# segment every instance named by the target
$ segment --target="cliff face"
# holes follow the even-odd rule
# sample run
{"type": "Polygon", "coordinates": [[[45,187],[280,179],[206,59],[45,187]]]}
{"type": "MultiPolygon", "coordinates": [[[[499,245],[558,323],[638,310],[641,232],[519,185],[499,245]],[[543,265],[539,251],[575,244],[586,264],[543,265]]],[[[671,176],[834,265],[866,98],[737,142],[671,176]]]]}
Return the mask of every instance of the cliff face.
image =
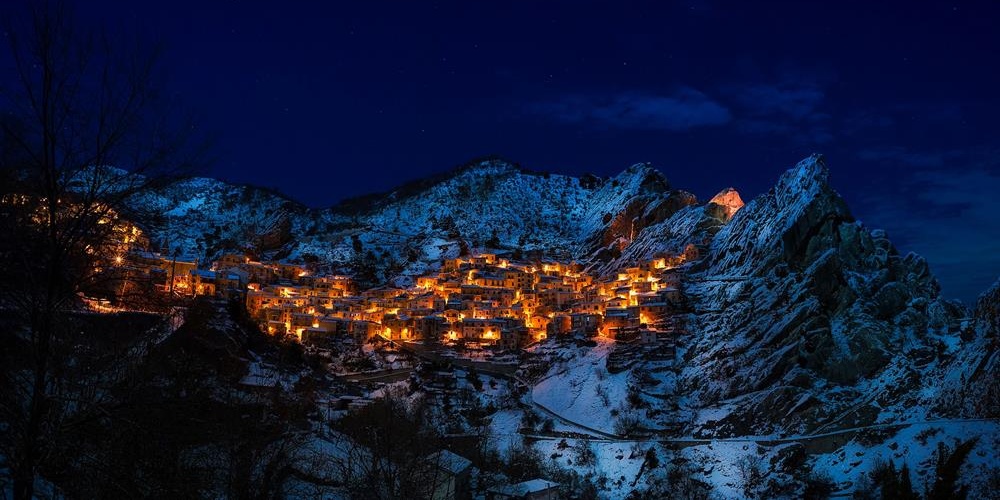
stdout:
{"type": "Polygon", "coordinates": [[[1000,336],[1000,280],[998,280],[985,292],[980,297],[977,302],[975,315],[978,331],[985,337],[995,338],[1000,336]]]}

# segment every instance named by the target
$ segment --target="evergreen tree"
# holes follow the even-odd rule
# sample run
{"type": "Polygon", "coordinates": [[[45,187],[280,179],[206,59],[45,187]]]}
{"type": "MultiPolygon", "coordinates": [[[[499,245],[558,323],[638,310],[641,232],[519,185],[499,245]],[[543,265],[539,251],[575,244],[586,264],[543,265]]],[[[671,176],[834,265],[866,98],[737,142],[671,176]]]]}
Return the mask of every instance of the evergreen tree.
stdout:
{"type": "Polygon", "coordinates": [[[904,462],[900,470],[898,498],[901,500],[919,500],[920,496],[914,491],[910,475],[910,471],[907,463],[904,462]]]}
{"type": "Polygon", "coordinates": [[[979,438],[974,438],[958,444],[953,450],[943,443],[939,443],[937,453],[937,460],[935,468],[935,480],[931,488],[926,495],[928,500],[964,500],[968,493],[968,485],[957,485],[961,467],[977,443],[979,438]]]}

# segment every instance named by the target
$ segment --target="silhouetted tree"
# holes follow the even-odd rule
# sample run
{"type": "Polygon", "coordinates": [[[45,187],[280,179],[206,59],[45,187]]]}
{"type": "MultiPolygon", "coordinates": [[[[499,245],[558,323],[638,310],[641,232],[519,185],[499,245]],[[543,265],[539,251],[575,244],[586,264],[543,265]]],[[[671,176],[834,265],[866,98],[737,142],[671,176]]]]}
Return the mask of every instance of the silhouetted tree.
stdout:
{"type": "Polygon", "coordinates": [[[3,89],[2,150],[0,161],[4,182],[0,208],[0,305],[11,325],[3,330],[1,418],[7,429],[0,440],[12,474],[14,498],[32,498],[37,475],[59,461],[60,433],[78,421],[91,417],[107,395],[98,388],[121,378],[127,371],[127,358],[143,352],[132,338],[109,346],[81,339],[73,317],[79,309],[79,293],[96,288],[108,279],[108,250],[124,243],[121,227],[133,214],[128,201],[159,184],[161,167],[187,165],[176,153],[183,151],[184,134],[174,135],[170,114],[152,112],[159,99],[154,82],[156,53],[139,45],[78,29],[67,6],[33,1],[22,19],[13,21],[6,31],[13,63],[13,85],[3,89]]]}
{"type": "Polygon", "coordinates": [[[960,470],[969,455],[978,442],[978,438],[974,438],[967,441],[958,443],[953,450],[943,443],[939,443],[936,455],[935,480],[926,495],[927,500],[964,500],[968,494],[968,485],[962,485],[958,484],[960,470]]]}
{"type": "Polygon", "coordinates": [[[898,498],[901,500],[919,500],[919,496],[915,491],[912,484],[912,480],[910,476],[910,470],[908,464],[904,462],[899,472],[898,491],[898,498]]]}
{"type": "Polygon", "coordinates": [[[500,247],[501,243],[496,229],[493,229],[490,237],[486,242],[486,246],[490,248],[494,248],[495,249],[500,247]]]}
{"type": "Polygon", "coordinates": [[[340,474],[352,498],[365,499],[392,499],[429,498],[433,488],[444,480],[442,469],[434,461],[433,452],[442,448],[443,443],[437,430],[424,420],[425,410],[422,406],[407,407],[404,401],[393,395],[376,401],[368,407],[348,415],[335,425],[340,437],[336,442],[343,455],[334,461],[333,466],[340,474]]]}

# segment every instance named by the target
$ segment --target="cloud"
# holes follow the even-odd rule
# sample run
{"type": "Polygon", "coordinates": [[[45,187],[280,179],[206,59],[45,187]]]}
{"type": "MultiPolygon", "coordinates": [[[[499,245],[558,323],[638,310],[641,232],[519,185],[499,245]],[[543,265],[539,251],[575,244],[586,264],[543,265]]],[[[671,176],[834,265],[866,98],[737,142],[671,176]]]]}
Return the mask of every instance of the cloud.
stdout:
{"type": "Polygon", "coordinates": [[[889,115],[885,109],[869,110],[856,110],[847,112],[842,121],[840,129],[844,136],[879,134],[883,134],[897,123],[896,119],[889,115]]]}
{"type": "Polygon", "coordinates": [[[960,156],[960,152],[948,151],[925,151],[915,152],[901,147],[884,146],[859,150],[857,154],[860,159],[874,162],[896,164],[902,166],[921,168],[934,168],[944,166],[946,160],[960,156]]]}
{"type": "MultiPolygon", "coordinates": [[[[944,296],[959,298],[970,304],[1000,276],[1000,242],[997,219],[1000,209],[1000,173],[995,163],[989,167],[965,157],[966,165],[973,166],[964,170],[921,170],[913,172],[897,184],[873,187],[863,197],[858,216],[870,227],[886,228],[892,240],[902,252],[913,251],[925,257],[942,286],[944,296]]],[[[919,157],[924,155],[916,153],[907,153],[919,157]]]]}
{"type": "MultiPolygon", "coordinates": [[[[967,126],[967,110],[961,102],[956,100],[921,100],[917,101],[885,101],[869,103],[863,110],[844,110],[839,129],[841,137],[854,138],[867,143],[874,137],[907,135],[911,137],[931,137],[941,135],[933,141],[938,142],[952,138],[956,129],[967,126]]],[[[874,152],[874,154],[884,153],[884,160],[895,159],[910,162],[903,158],[893,158],[893,152],[874,152]]],[[[919,158],[911,158],[918,162],[919,158]]]]}
{"type": "Polygon", "coordinates": [[[821,110],[826,98],[823,88],[817,83],[804,78],[787,76],[775,83],[765,82],[732,84],[721,87],[723,91],[732,101],[736,116],[736,125],[740,131],[753,135],[783,136],[804,144],[823,144],[831,142],[834,138],[831,125],[831,116],[821,110]]]}
{"type": "Polygon", "coordinates": [[[825,93],[818,87],[806,84],[795,83],[791,84],[757,84],[738,86],[731,90],[742,107],[753,116],[766,116],[770,117],[779,116],[800,120],[805,119],[815,112],[825,98],[825,93]]]}
{"type": "Polygon", "coordinates": [[[531,111],[561,122],[586,125],[598,128],[608,128],[642,130],[683,131],[701,127],[716,126],[728,123],[732,119],[729,110],[703,93],[691,88],[683,87],[669,95],[660,95],[631,92],[608,96],[592,95],[574,95],[551,102],[532,105],[531,111]]]}

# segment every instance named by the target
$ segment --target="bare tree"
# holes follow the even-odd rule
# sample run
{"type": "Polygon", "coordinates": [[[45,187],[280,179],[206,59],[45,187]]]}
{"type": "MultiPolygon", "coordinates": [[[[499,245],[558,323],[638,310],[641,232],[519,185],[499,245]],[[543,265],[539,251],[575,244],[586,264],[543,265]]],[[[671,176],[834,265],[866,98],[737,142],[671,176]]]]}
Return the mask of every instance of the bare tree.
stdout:
{"type": "Polygon", "coordinates": [[[431,421],[425,420],[427,413],[421,403],[409,408],[397,394],[377,400],[366,408],[349,414],[337,423],[334,441],[339,451],[335,453],[331,464],[351,497],[359,499],[373,499],[442,498],[439,490],[448,483],[444,454],[436,453],[445,448],[445,442],[431,421]]]}
{"type": "Polygon", "coordinates": [[[160,95],[156,86],[156,50],[79,29],[65,4],[31,3],[25,16],[5,29],[14,69],[13,83],[3,90],[5,113],[0,120],[2,129],[0,165],[4,182],[0,208],[0,307],[6,327],[2,332],[0,419],[9,429],[0,440],[12,474],[15,499],[32,498],[37,476],[56,464],[61,435],[74,420],[98,411],[96,403],[108,395],[102,385],[121,373],[121,364],[114,359],[137,353],[118,342],[103,343],[81,338],[76,316],[80,309],[80,294],[108,279],[109,265],[130,243],[137,199],[164,181],[163,170],[187,167],[191,162],[181,158],[191,128],[156,111],[160,95]]]}

